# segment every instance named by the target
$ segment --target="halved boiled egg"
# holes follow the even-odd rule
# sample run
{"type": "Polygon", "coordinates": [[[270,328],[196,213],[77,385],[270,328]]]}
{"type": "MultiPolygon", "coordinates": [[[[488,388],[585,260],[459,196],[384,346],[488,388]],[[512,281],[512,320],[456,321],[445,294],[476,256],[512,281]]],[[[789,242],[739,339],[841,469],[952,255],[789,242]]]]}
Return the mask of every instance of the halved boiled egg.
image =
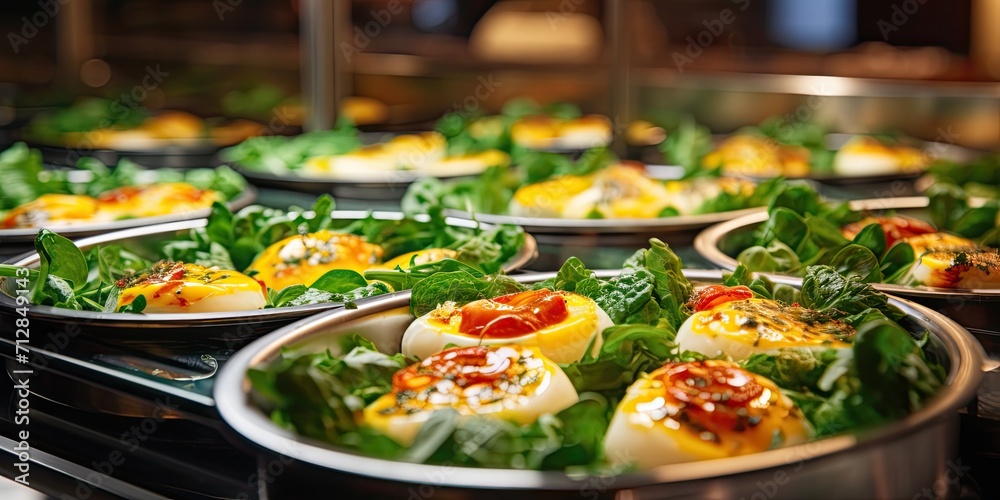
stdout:
{"type": "Polygon", "coordinates": [[[905,146],[893,146],[887,145],[872,136],[856,136],[848,140],[835,155],[833,168],[836,173],[847,176],[874,175],[921,170],[929,164],[929,158],[918,150],[905,146]]]}
{"type": "Polygon", "coordinates": [[[213,202],[219,199],[219,193],[211,190],[203,190],[182,182],[169,182],[142,186],[123,187],[107,191],[98,195],[99,211],[110,214],[113,219],[128,217],[148,217],[193,211],[210,208],[213,202]]]}
{"type": "Polygon", "coordinates": [[[565,119],[542,115],[529,116],[517,120],[511,127],[511,139],[515,144],[532,149],[587,149],[609,145],[612,138],[612,125],[606,116],[593,114],[571,119],[565,119]]]}
{"type": "Polygon", "coordinates": [[[727,287],[716,285],[701,290],[693,299],[696,312],[681,325],[676,336],[676,342],[682,351],[694,351],[710,357],[726,356],[735,361],[745,360],[755,353],[762,353],[781,348],[849,348],[855,331],[849,324],[834,320],[816,311],[796,306],[786,306],[772,300],[752,298],[752,293],[747,287],[727,287]]]}
{"type": "Polygon", "coordinates": [[[479,152],[445,157],[433,163],[426,164],[423,169],[426,173],[436,176],[457,176],[478,174],[492,166],[507,167],[510,162],[510,156],[503,152],[495,149],[489,149],[479,152]]]}
{"type": "Polygon", "coordinates": [[[270,288],[280,290],[288,286],[299,284],[309,286],[327,272],[336,269],[348,269],[362,273],[380,260],[384,250],[379,246],[367,242],[359,236],[323,230],[314,233],[292,236],[273,244],[263,251],[248,268],[259,272],[254,276],[262,281],[270,288]]]}
{"type": "Polygon", "coordinates": [[[672,196],[663,183],[647,176],[642,168],[620,164],[611,166],[596,173],[584,176],[567,175],[522,187],[516,191],[509,208],[513,216],[574,218],[581,219],[591,217],[595,212],[604,218],[656,218],[663,209],[670,204],[672,196]]]}
{"type": "Polygon", "coordinates": [[[612,464],[634,464],[646,468],[670,464],[743,455],[806,442],[811,434],[809,425],[798,408],[773,382],[727,361],[707,360],[681,363],[669,363],[632,384],[616,410],[604,439],[605,453],[612,464]]]}
{"type": "Polygon", "coordinates": [[[26,228],[47,226],[70,225],[76,223],[93,221],[97,215],[98,207],[97,200],[88,196],[57,194],[45,194],[32,201],[16,207],[8,212],[2,221],[2,227],[6,229],[15,228],[26,228]]]}
{"type": "Polygon", "coordinates": [[[429,356],[418,363],[398,371],[392,378],[392,391],[364,408],[363,415],[365,423],[404,445],[412,443],[420,428],[435,410],[452,407],[462,415],[486,415],[528,425],[544,414],[554,414],[576,403],[578,396],[572,384],[560,367],[545,357],[536,347],[510,346],[481,346],[452,348],[429,356]]]}
{"type": "Polygon", "coordinates": [[[160,261],[146,273],[119,281],[120,293],[118,303],[118,308],[131,304],[138,296],[144,296],[146,303],[143,313],[196,313],[258,310],[266,306],[263,284],[239,272],[176,262],[160,261]]]}
{"type": "Polygon", "coordinates": [[[402,341],[402,352],[408,356],[424,357],[440,351],[450,344],[462,346],[515,344],[537,347],[544,355],[558,363],[567,363],[580,360],[586,353],[589,345],[596,351],[601,344],[603,331],[614,324],[607,315],[592,299],[574,293],[544,289],[515,293],[469,303],[459,308],[450,302],[415,320],[405,332],[402,341]]]}
{"type": "Polygon", "coordinates": [[[770,138],[738,133],[726,139],[714,150],[707,154],[702,160],[702,166],[713,169],[721,168],[726,174],[765,177],[777,176],[800,177],[807,175],[810,169],[811,153],[804,147],[781,144],[770,138]]]}
{"type": "Polygon", "coordinates": [[[930,251],[919,256],[917,261],[911,269],[910,273],[913,279],[924,285],[934,287],[980,289],[984,288],[993,289],[1000,288],[1000,254],[997,250],[989,249],[981,250],[953,251],[930,251]]]}
{"type": "Polygon", "coordinates": [[[422,170],[441,161],[446,156],[447,144],[445,139],[441,134],[434,132],[399,135],[386,142],[363,147],[351,152],[339,155],[314,157],[307,160],[303,167],[303,173],[339,178],[356,178],[361,177],[384,178],[386,174],[401,170],[422,170]]]}

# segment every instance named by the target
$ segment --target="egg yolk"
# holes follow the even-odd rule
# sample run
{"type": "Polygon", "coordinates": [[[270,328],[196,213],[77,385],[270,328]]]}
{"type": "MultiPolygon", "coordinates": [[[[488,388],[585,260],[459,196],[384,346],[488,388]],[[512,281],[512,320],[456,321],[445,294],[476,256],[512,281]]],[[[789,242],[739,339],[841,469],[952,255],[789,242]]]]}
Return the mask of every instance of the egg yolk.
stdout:
{"type": "Polygon", "coordinates": [[[735,363],[713,360],[666,364],[632,386],[619,411],[630,415],[630,422],[663,429],[675,433],[681,446],[704,448],[708,458],[752,453],[769,449],[776,433],[783,430],[804,433],[804,427],[797,408],[782,403],[779,389],[771,381],[742,369],[735,363]],[[797,429],[787,429],[790,420],[797,429]]]}
{"type": "Polygon", "coordinates": [[[216,192],[209,190],[202,190],[185,183],[162,183],[146,186],[127,186],[104,192],[98,196],[99,210],[111,214],[115,214],[113,218],[132,217],[146,217],[191,211],[209,208],[213,202],[219,198],[216,192]]]}
{"type": "Polygon", "coordinates": [[[87,222],[105,222],[128,218],[148,217],[181,213],[209,208],[213,202],[219,199],[219,193],[209,190],[202,190],[185,183],[162,183],[145,186],[128,186],[106,191],[95,198],[83,195],[47,194],[13,209],[0,222],[2,228],[35,227],[53,223],[68,224],[87,222]]]}
{"type": "Polygon", "coordinates": [[[739,134],[727,139],[703,158],[702,163],[706,168],[723,168],[727,173],[758,175],[783,175],[791,177],[800,177],[808,174],[810,166],[811,154],[807,148],[780,144],[770,138],[739,134]]]}
{"type": "Polygon", "coordinates": [[[773,300],[761,299],[747,299],[726,302],[709,309],[696,312],[691,319],[692,330],[695,334],[730,337],[740,342],[763,349],[820,346],[835,348],[849,347],[848,341],[852,339],[855,331],[849,324],[834,320],[819,312],[796,306],[785,306],[773,300]]]}
{"type": "Polygon", "coordinates": [[[152,267],[147,273],[122,279],[117,284],[121,290],[118,301],[118,308],[132,304],[137,297],[142,296],[146,299],[146,312],[181,312],[209,299],[215,299],[242,294],[239,298],[232,297],[234,301],[223,306],[220,299],[217,304],[224,310],[246,310],[263,308],[266,303],[263,284],[238,272],[178,262],[161,261],[152,267]]]}
{"type": "Polygon", "coordinates": [[[293,236],[280,241],[267,248],[254,261],[248,269],[259,271],[256,277],[264,282],[270,288],[280,290],[288,286],[299,284],[309,286],[327,272],[334,269],[349,269],[360,273],[370,268],[381,258],[383,251],[380,246],[368,243],[359,236],[321,230],[314,233],[293,236]]]}
{"type": "Polygon", "coordinates": [[[25,227],[39,227],[53,221],[71,222],[76,221],[87,221],[95,219],[98,209],[98,204],[96,200],[88,196],[56,194],[45,194],[30,202],[21,205],[13,209],[4,217],[2,227],[6,229],[25,227]]]}

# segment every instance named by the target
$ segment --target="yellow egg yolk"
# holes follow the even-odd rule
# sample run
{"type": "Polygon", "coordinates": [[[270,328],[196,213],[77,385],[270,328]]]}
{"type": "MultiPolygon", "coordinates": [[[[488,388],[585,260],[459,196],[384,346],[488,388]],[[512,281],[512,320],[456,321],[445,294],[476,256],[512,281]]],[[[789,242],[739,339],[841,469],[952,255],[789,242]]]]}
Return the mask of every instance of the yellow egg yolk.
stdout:
{"type": "Polygon", "coordinates": [[[263,281],[271,289],[280,290],[288,286],[299,284],[309,286],[331,269],[349,269],[361,273],[370,268],[380,260],[384,250],[380,246],[368,243],[358,236],[321,230],[314,233],[289,237],[270,246],[255,259],[248,269],[258,271],[255,277],[263,281]]]}

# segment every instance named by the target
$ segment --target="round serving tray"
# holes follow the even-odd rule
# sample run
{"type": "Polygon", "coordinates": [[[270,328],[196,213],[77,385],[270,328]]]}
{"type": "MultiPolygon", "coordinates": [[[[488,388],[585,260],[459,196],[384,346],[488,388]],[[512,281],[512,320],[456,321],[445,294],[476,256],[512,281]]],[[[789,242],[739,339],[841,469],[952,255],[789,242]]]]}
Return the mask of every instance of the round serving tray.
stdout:
{"type": "MultiPolygon", "coordinates": [[[[44,339],[48,333],[72,332],[89,340],[166,356],[185,354],[227,354],[254,338],[298,319],[323,311],[343,307],[339,302],[248,311],[180,314],[139,314],[81,311],[37,305],[30,306],[29,315],[32,332],[44,339]]],[[[76,243],[83,250],[101,244],[117,244],[141,256],[155,257],[157,247],[164,242],[186,234],[192,229],[207,226],[206,218],[131,229],[80,240],[76,243]]],[[[504,266],[505,271],[512,272],[530,263],[537,253],[536,243],[530,235],[525,235],[525,245],[504,266]]],[[[16,304],[12,297],[0,292],[0,317],[4,317],[2,324],[13,324],[16,304]]],[[[37,252],[31,252],[5,262],[16,266],[37,267],[39,259],[37,252]]],[[[333,219],[346,222],[368,217],[369,211],[333,211],[333,219]]],[[[378,219],[395,220],[403,218],[400,212],[371,212],[378,219]]],[[[460,227],[475,227],[475,223],[461,219],[447,218],[448,224],[460,227]]]]}
{"type": "MultiPolygon", "coordinates": [[[[210,208],[180,213],[160,216],[126,219],[107,222],[61,226],[53,227],[59,234],[71,239],[90,237],[107,233],[174,222],[198,219],[207,217],[212,212],[210,208]]],[[[33,243],[39,228],[20,228],[18,229],[0,229],[0,257],[10,257],[33,250],[33,243]]],[[[255,187],[248,185],[238,196],[226,203],[230,210],[237,211],[253,203],[257,198],[258,192],[255,187]]]]}
{"type": "MultiPolygon", "coordinates": [[[[1000,328],[996,323],[996,310],[1000,305],[1000,289],[962,289],[875,283],[874,287],[883,292],[916,301],[954,319],[964,326],[970,328],[991,352],[1000,352],[1000,328]]],[[[734,257],[752,241],[752,233],[769,218],[767,212],[759,212],[721,223],[707,229],[697,236],[694,243],[695,249],[704,259],[721,268],[731,270],[737,268],[738,262],[734,257]]],[[[902,215],[911,216],[927,220],[929,200],[925,196],[860,200],[849,202],[853,210],[877,212],[891,210],[902,215]]]]}
{"type": "MultiPolygon", "coordinates": [[[[411,184],[430,175],[413,171],[368,172],[355,179],[337,179],[319,176],[306,176],[291,174],[282,175],[258,171],[246,168],[233,163],[229,165],[254,184],[263,188],[270,188],[314,194],[331,194],[337,199],[395,201],[401,199],[411,184]]],[[[478,174],[465,174],[452,176],[433,176],[442,180],[458,179],[473,176],[478,174]]]]}
{"type": "MultiPolygon", "coordinates": [[[[926,171],[916,171],[885,174],[850,176],[830,173],[812,173],[805,176],[787,178],[798,180],[811,180],[830,186],[856,187],[861,186],[877,186],[889,184],[898,181],[912,181],[923,175],[926,171]]],[[[955,161],[968,161],[980,156],[982,152],[953,144],[930,141],[923,141],[914,139],[907,142],[935,158],[940,158],[955,161]]],[[[831,133],[826,136],[827,149],[838,150],[852,137],[857,134],[831,133]]],[[[636,153],[636,157],[654,163],[663,161],[662,153],[657,149],[647,147],[636,153]]],[[[732,134],[716,134],[711,138],[716,146],[732,134]]],[[[755,180],[765,180],[771,177],[746,176],[755,180]]]]}
{"type": "MultiPolygon", "coordinates": [[[[286,346],[318,351],[337,345],[336,339],[346,334],[364,334],[386,353],[399,352],[402,334],[411,321],[408,292],[360,303],[358,309],[328,312],[291,324],[256,341],[235,354],[217,376],[213,392],[221,417],[245,441],[251,442],[262,456],[259,463],[279,459],[284,472],[269,488],[274,496],[294,495],[336,486],[337,490],[351,496],[402,497],[429,489],[436,498],[540,498],[656,498],[678,497],[775,498],[863,497],[908,498],[948,477],[948,463],[957,453],[958,410],[973,398],[985,367],[981,346],[959,325],[925,307],[892,297],[889,301],[909,315],[903,325],[914,331],[931,331],[934,349],[948,364],[948,386],[923,409],[903,420],[858,434],[843,435],[795,446],[745,456],[672,465],[614,476],[572,476],[563,472],[447,467],[390,461],[367,457],[296,435],[272,422],[252,400],[246,370],[274,360],[286,346]]],[[[693,282],[704,284],[720,282],[720,271],[684,271],[693,282]]],[[[553,275],[521,275],[522,282],[533,282],[553,275]]],[[[600,276],[616,275],[615,271],[605,271],[600,276]]],[[[778,276],[775,281],[795,283],[778,276]]]]}

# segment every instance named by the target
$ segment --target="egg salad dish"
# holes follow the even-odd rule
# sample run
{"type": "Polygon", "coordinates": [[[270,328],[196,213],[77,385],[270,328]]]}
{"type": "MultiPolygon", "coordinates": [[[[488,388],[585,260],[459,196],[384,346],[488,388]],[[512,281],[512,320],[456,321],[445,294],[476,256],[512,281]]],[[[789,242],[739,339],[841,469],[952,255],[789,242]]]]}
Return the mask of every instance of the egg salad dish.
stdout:
{"type": "Polygon", "coordinates": [[[525,162],[516,169],[489,169],[477,178],[445,182],[435,179],[423,179],[410,186],[402,201],[404,210],[425,211],[437,206],[474,213],[483,213],[532,218],[591,219],[649,219],[723,212],[764,206],[785,187],[784,179],[772,179],[758,184],[742,179],[701,175],[679,180],[664,180],[651,177],[642,163],[619,160],[605,149],[591,149],[574,161],[555,153],[534,153],[524,156],[525,162]]]}
{"type": "MultiPolygon", "coordinates": [[[[371,216],[357,220],[336,220],[332,217],[333,201],[328,195],[320,197],[310,211],[295,208],[287,212],[253,205],[234,214],[216,201],[206,226],[148,248],[133,242],[97,246],[83,251],[67,239],[47,229],[40,230],[34,242],[41,261],[37,269],[30,270],[30,303],[80,310],[133,313],[194,313],[242,311],[333,302],[348,302],[410,287],[413,279],[392,280],[403,269],[413,277],[462,270],[480,275],[497,271],[522,248],[526,236],[516,225],[483,229],[448,226],[439,213],[424,221],[405,218],[398,220],[376,219],[371,216]],[[380,280],[377,272],[388,276],[380,280]],[[366,273],[376,273],[368,280],[366,273]]],[[[9,292],[14,279],[23,277],[15,266],[0,265],[0,290],[9,292]]]]}
{"type": "Polygon", "coordinates": [[[361,334],[342,335],[320,354],[289,349],[277,359],[248,371],[254,400],[278,425],[311,439],[383,459],[454,466],[621,473],[672,464],[747,455],[795,445],[834,435],[865,430],[903,417],[922,408],[944,385],[946,369],[927,354],[926,331],[909,331],[898,323],[905,315],[859,278],[842,276],[829,266],[810,266],[801,290],[753,277],[742,267],[713,286],[694,285],[681,273],[682,262],[665,244],[655,239],[626,262],[620,275],[602,280],[572,257],[553,278],[526,286],[503,275],[435,274],[415,282],[410,300],[411,323],[402,334],[397,352],[381,352],[361,334]]]}
{"type": "Polygon", "coordinates": [[[228,146],[265,132],[263,124],[243,119],[224,120],[220,119],[205,119],[184,111],[166,110],[155,112],[143,108],[123,106],[120,102],[97,98],[85,98],[66,108],[38,115],[29,123],[24,132],[25,137],[47,144],[94,149],[106,149],[130,151],[141,151],[170,146],[228,146]]]}
{"type": "Polygon", "coordinates": [[[700,177],[687,180],[663,181],[649,177],[641,164],[618,163],[588,175],[567,174],[521,187],[515,191],[508,210],[509,215],[520,217],[539,217],[579,219],[592,218],[647,218],[704,213],[721,197],[750,199],[755,193],[756,186],[750,182],[733,178],[700,177]]]}
{"type": "Polygon", "coordinates": [[[855,275],[868,282],[961,289],[999,289],[1000,284],[1000,202],[994,200],[973,204],[965,192],[953,185],[939,183],[927,192],[929,203],[927,220],[892,214],[874,214],[851,211],[846,205],[823,203],[813,191],[801,190],[797,196],[786,196],[784,206],[776,205],[770,209],[770,219],[753,234],[753,245],[741,250],[737,259],[753,271],[774,272],[802,275],[810,264],[828,264],[849,275],[855,275]]]}
{"type": "Polygon", "coordinates": [[[612,140],[612,124],[606,116],[595,114],[584,115],[578,106],[568,103],[555,102],[542,105],[528,98],[515,98],[506,102],[498,114],[490,115],[462,110],[447,114],[436,123],[435,129],[447,139],[449,150],[452,154],[477,152],[492,149],[503,151],[515,158],[515,163],[520,163],[522,154],[534,151],[581,151],[608,146],[612,140]]]}
{"type": "MultiPolygon", "coordinates": [[[[815,173],[824,173],[822,169],[817,172],[814,166],[813,152],[804,146],[780,143],[772,137],[738,134],[727,138],[703,158],[702,165],[709,169],[720,169],[724,174],[760,177],[805,177],[815,173]]],[[[909,146],[888,143],[871,136],[853,136],[833,156],[831,174],[841,176],[869,176],[919,172],[925,170],[930,163],[930,158],[920,150],[909,146]]]]}
{"type": "Polygon", "coordinates": [[[0,231],[8,229],[75,226],[120,220],[188,213],[210,208],[214,202],[227,202],[241,193],[247,185],[242,176],[225,166],[214,169],[191,169],[181,172],[166,170],[144,170],[127,160],[122,160],[113,170],[90,158],[80,159],[78,169],[90,174],[86,182],[72,182],[70,170],[44,170],[39,152],[19,143],[0,154],[0,231]]]}
{"type": "Polygon", "coordinates": [[[853,177],[917,173],[927,169],[933,159],[923,151],[903,143],[895,137],[871,135],[854,135],[837,149],[831,150],[827,145],[828,129],[816,123],[791,121],[780,116],[765,120],[759,125],[741,128],[712,147],[709,129],[692,123],[683,124],[660,146],[666,157],[688,167],[697,162],[703,168],[728,175],[758,177],[853,177]]]}
{"type": "Polygon", "coordinates": [[[450,151],[446,137],[437,132],[402,134],[374,144],[364,145],[355,127],[343,125],[331,130],[312,132],[293,137],[274,136],[266,137],[254,137],[222,152],[222,157],[230,162],[251,170],[281,175],[287,174],[347,181],[381,181],[392,180],[393,176],[407,173],[431,176],[456,176],[475,175],[492,166],[506,167],[510,162],[508,154],[496,149],[486,149],[462,152],[450,151]]]}

